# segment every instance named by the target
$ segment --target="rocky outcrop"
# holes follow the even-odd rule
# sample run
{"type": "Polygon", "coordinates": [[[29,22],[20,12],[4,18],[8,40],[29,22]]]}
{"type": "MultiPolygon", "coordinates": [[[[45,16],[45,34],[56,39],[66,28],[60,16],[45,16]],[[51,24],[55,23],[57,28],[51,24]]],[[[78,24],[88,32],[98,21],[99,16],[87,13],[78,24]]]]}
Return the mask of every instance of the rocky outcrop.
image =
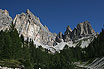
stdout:
{"type": "Polygon", "coordinates": [[[75,39],[73,40],[77,39],[91,35],[92,35],[96,34],[90,23],[91,22],[86,21],[85,22],[78,24],[76,28],[72,31],[72,39],[75,39]]]}
{"type": "Polygon", "coordinates": [[[30,11],[30,10],[27,9],[26,13],[22,13],[17,15],[16,16],[13,21],[14,25],[15,23],[15,28],[16,28],[20,35],[20,36],[23,35],[26,41],[27,38],[29,38],[29,41],[31,39],[35,42],[37,42],[41,44],[46,45],[52,46],[54,44],[56,35],[50,32],[47,27],[42,25],[38,17],[34,16],[30,11]]]}
{"type": "Polygon", "coordinates": [[[90,63],[86,62],[83,62],[79,63],[81,62],[76,62],[74,63],[76,66],[81,68],[82,69],[104,69],[104,57],[100,58],[97,58],[95,59],[91,62],[90,63]]]}
{"type": "Polygon", "coordinates": [[[10,25],[12,21],[12,19],[9,15],[8,11],[6,10],[4,10],[0,9],[0,30],[4,30],[9,29],[10,25]]]}
{"type": "Polygon", "coordinates": [[[88,47],[89,45],[93,40],[96,36],[96,34],[90,23],[91,22],[86,21],[85,22],[78,24],[77,27],[72,30],[71,29],[69,26],[67,27],[65,32],[64,33],[63,35],[61,32],[57,35],[56,40],[56,42],[61,43],[63,42],[70,47],[74,47],[79,46],[82,48],[88,47]]]}
{"type": "Polygon", "coordinates": [[[75,41],[73,40],[77,40],[84,37],[92,36],[96,35],[96,34],[90,23],[91,22],[86,21],[85,22],[78,24],[76,28],[74,28],[73,32],[69,26],[68,26],[64,34],[64,41],[67,42],[71,41],[71,40],[75,41]]]}
{"type": "Polygon", "coordinates": [[[75,27],[73,31],[70,27],[70,26],[67,27],[65,33],[64,31],[64,35],[62,32],[59,32],[58,36],[56,33],[51,33],[46,25],[44,27],[40,21],[40,19],[33,14],[32,13],[31,11],[27,9],[25,13],[17,14],[13,21],[12,20],[12,19],[9,15],[8,11],[6,10],[0,10],[0,30],[4,30],[9,29],[11,23],[12,23],[16,26],[15,27],[17,30],[20,36],[23,35],[25,40],[29,40],[28,41],[32,40],[35,42],[33,43],[37,45],[35,46],[42,46],[42,47],[52,51],[53,49],[55,50],[59,49],[57,50],[62,50],[63,47],[65,47],[61,45],[67,45],[71,47],[73,46],[74,47],[78,45],[78,46],[82,46],[83,48],[89,45],[90,43],[93,39],[93,38],[96,34],[91,25],[88,21],[86,21],[82,23],[78,24],[76,28],[75,27]]]}
{"type": "Polygon", "coordinates": [[[58,32],[60,33],[56,36],[56,42],[60,42],[58,43],[62,42],[63,38],[63,36],[62,32],[58,32]]]}
{"type": "Polygon", "coordinates": [[[91,63],[84,67],[87,69],[104,69],[104,57],[100,58],[97,58],[91,63]]]}
{"type": "Polygon", "coordinates": [[[69,42],[71,40],[71,36],[72,30],[69,25],[66,29],[65,33],[64,34],[64,40],[65,42],[69,42]]]}
{"type": "Polygon", "coordinates": [[[21,68],[14,68],[4,67],[0,66],[0,69],[23,69],[21,68]]]}

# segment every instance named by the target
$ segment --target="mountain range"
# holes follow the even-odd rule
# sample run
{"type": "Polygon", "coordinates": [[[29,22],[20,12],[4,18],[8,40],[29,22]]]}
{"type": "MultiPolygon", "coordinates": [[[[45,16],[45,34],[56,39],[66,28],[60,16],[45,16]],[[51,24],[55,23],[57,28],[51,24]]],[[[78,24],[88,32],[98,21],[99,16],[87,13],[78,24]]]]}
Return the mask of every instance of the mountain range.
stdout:
{"type": "Polygon", "coordinates": [[[72,30],[69,25],[68,28],[67,26],[65,33],[64,31],[64,35],[62,32],[57,33],[59,34],[53,33],[51,33],[46,25],[45,26],[43,25],[42,24],[39,18],[32,13],[28,8],[25,13],[17,14],[13,20],[9,15],[9,12],[6,10],[4,10],[0,9],[0,30],[4,30],[3,31],[7,29],[8,31],[9,29],[11,24],[13,23],[19,34],[20,37],[22,35],[24,38],[24,40],[29,40],[27,41],[33,40],[34,44],[36,44],[37,48],[38,46],[42,46],[42,47],[47,49],[54,53],[57,51],[59,52],[59,51],[63,49],[65,45],[69,45],[67,46],[72,47],[81,46],[79,47],[84,48],[86,47],[91,43],[94,38],[94,37],[98,37],[95,35],[97,35],[93,28],[92,27],[89,21],[86,21],[78,24],[77,27],[72,30]]]}

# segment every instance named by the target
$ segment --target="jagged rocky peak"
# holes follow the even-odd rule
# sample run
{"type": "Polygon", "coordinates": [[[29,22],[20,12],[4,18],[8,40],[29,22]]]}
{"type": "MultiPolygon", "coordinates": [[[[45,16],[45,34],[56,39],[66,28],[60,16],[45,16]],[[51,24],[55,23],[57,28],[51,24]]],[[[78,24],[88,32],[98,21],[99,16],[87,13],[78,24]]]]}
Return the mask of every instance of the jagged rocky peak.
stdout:
{"type": "Polygon", "coordinates": [[[63,38],[63,36],[62,32],[59,32],[56,38],[56,42],[58,42],[58,43],[62,42],[63,38]]]}
{"type": "Polygon", "coordinates": [[[31,14],[31,12],[28,8],[26,11],[27,14],[31,14]]]}
{"type": "Polygon", "coordinates": [[[17,15],[16,16],[13,21],[13,22],[15,25],[15,27],[19,33],[19,34],[24,36],[25,40],[28,38],[31,39],[36,43],[46,45],[52,46],[53,45],[55,41],[55,37],[56,37],[54,34],[49,31],[47,27],[42,25],[39,19],[39,18],[32,14],[32,12],[28,9],[27,8],[26,13],[22,13],[17,15]]]}
{"type": "Polygon", "coordinates": [[[9,16],[9,12],[5,9],[5,10],[0,9],[0,13],[3,14],[7,15],[8,16],[9,16]]]}
{"type": "Polygon", "coordinates": [[[72,30],[69,25],[68,25],[65,32],[64,33],[64,37],[63,38],[65,42],[67,42],[71,40],[71,36],[72,30]]]}
{"type": "Polygon", "coordinates": [[[38,23],[40,23],[40,19],[38,19],[40,18],[36,16],[28,9],[27,8],[26,13],[30,19],[37,19],[35,20],[39,21],[38,23]]]}
{"type": "Polygon", "coordinates": [[[9,27],[12,21],[12,19],[9,15],[9,12],[6,10],[4,10],[0,9],[0,30],[4,30],[9,29],[9,27]]]}
{"type": "Polygon", "coordinates": [[[88,36],[93,35],[95,35],[96,34],[89,21],[84,21],[86,22],[83,22],[77,25],[77,26],[72,32],[72,38],[75,39],[88,36]]]}
{"type": "Polygon", "coordinates": [[[77,29],[80,30],[80,34],[86,34],[84,35],[89,34],[94,34],[95,32],[90,23],[91,22],[86,21],[77,25],[77,29]]]}
{"type": "Polygon", "coordinates": [[[74,40],[77,40],[83,37],[93,36],[97,35],[96,34],[89,21],[84,21],[86,22],[83,22],[77,25],[77,27],[73,29],[73,32],[69,25],[68,28],[67,26],[65,33],[64,31],[63,39],[66,43],[67,42],[74,40]]]}
{"type": "Polygon", "coordinates": [[[45,27],[47,31],[49,31],[48,27],[46,25],[43,27],[45,27]]]}
{"type": "Polygon", "coordinates": [[[66,31],[68,31],[72,32],[72,30],[69,25],[68,25],[66,29],[66,31]]]}
{"type": "Polygon", "coordinates": [[[62,32],[59,32],[58,37],[62,39],[63,37],[63,36],[62,32]]]}

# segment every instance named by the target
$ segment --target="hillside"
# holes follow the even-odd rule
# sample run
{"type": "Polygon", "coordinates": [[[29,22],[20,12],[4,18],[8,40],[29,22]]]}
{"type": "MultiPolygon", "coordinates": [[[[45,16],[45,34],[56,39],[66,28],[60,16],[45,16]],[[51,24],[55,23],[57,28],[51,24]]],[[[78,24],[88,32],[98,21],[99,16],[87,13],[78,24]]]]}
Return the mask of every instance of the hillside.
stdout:
{"type": "Polygon", "coordinates": [[[3,69],[6,67],[10,68],[29,69],[40,69],[38,68],[45,69],[78,69],[82,66],[84,68],[99,69],[103,69],[104,65],[103,66],[104,46],[104,29],[101,30],[103,31],[99,34],[96,33],[92,27],[89,21],[86,21],[78,24],[77,27],[72,30],[69,25],[68,27],[67,27],[65,32],[64,33],[60,32],[58,34],[50,32],[47,26],[42,25],[42,24],[39,18],[32,13],[28,8],[25,13],[17,14],[15,18],[13,19],[9,16],[9,12],[6,10],[0,10],[0,65],[1,69],[3,69]]]}

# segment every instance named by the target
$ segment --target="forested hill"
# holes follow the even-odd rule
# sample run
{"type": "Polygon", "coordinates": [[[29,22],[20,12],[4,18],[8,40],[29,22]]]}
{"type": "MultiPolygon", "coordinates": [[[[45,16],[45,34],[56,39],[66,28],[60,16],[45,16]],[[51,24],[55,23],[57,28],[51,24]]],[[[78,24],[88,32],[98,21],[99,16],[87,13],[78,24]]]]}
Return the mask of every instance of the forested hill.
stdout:
{"type": "Polygon", "coordinates": [[[35,69],[39,68],[46,69],[58,69],[62,68],[63,69],[68,69],[66,68],[70,69],[74,68],[74,65],[72,63],[73,56],[71,55],[74,55],[70,52],[71,51],[66,49],[64,50],[60,53],[51,54],[50,52],[50,54],[48,53],[49,51],[45,49],[44,50],[41,46],[37,48],[36,47],[33,43],[33,41],[28,42],[28,40],[26,41],[25,42],[23,36],[19,37],[19,35],[17,31],[14,27],[14,25],[12,25],[10,29],[11,30],[1,31],[0,32],[0,66],[12,67],[13,68],[18,68],[33,69],[33,68],[35,69]]]}
{"type": "Polygon", "coordinates": [[[87,48],[83,48],[83,49],[78,46],[74,47],[70,47],[66,45],[62,51],[59,52],[61,53],[56,52],[55,54],[50,53],[47,49],[45,49],[40,46],[37,49],[35,45],[34,46],[32,39],[29,43],[27,39],[27,41],[24,41],[24,37],[23,36],[19,37],[19,35],[16,29],[15,29],[13,24],[12,23],[10,30],[0,31],[0,40],[1,38],[0,43],[0,66],[3,66],[15,68],[17,67],[18,68],[33,69],[33,68],[35,69],[39,68],[46,69],[75,69],[76,67],[76,65],[72,63],[74,62],[81,61],[87,61],[95,58],[102,57],[104,56],[104,42],[103,44],[104,40],[104,31],[102,28],[102,32],[97,36],[99,37],[95,38],[87,48]]]}
{"type": "Polygon", "coordinates": [[[104,57],[104,30],[103,28],[101,33],[100,31],[100,33],[97,38],[96,38],[92,41],[88,47],[87,49],[86,47],[86,54],[88,58],[89,60],[89,58],[93,58],[104,57]]]}

